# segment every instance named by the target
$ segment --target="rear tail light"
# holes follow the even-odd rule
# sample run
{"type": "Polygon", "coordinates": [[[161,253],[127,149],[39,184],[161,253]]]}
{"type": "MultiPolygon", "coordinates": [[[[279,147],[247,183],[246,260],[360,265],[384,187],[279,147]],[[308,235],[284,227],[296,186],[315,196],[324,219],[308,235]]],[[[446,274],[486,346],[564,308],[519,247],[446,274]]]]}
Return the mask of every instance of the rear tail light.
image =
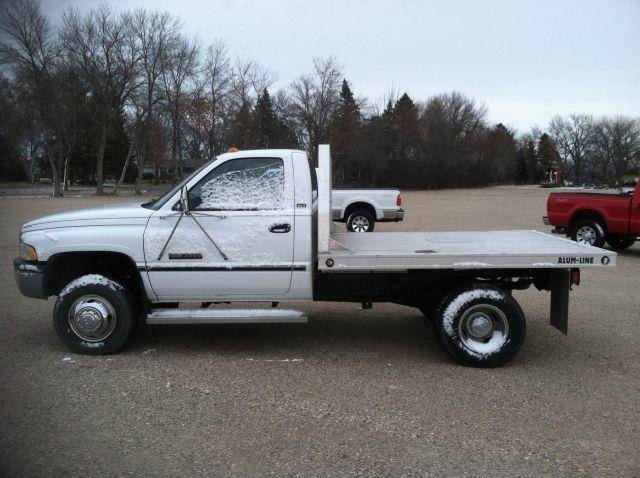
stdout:
{"type": "Polygon", "coordinates": [[[571,285],[574,285],[578,286],[580,283],[580,269],[572,269],[570,275],[570,281],[571,285]]]}
{"type": "Polygon", "coordinates": [[[397,206],[401,206],[402,204],[402,196],[400,193],[397,197],[397,201],[396,202],[397,206]]]}

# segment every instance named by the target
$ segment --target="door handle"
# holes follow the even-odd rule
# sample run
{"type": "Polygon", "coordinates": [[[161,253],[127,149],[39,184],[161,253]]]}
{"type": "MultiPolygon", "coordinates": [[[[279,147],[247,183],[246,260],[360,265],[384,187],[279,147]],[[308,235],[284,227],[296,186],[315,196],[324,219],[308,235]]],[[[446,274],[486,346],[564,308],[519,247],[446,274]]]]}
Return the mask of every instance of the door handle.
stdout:
{"type": "Polygon", "coordinates": [[[275,233],[286,233],[290,232],[291,228],[290,224],[283,223],[285,224],[276,224],[272,225],[269,229],[270,232],[275,233]]]}

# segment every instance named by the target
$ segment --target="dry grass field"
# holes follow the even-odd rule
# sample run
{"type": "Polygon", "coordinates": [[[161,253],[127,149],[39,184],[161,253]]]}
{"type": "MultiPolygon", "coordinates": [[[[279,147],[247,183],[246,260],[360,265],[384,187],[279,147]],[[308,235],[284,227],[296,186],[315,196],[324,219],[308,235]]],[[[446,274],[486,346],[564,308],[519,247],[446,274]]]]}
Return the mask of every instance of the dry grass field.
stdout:
{"type": "MultiPolygon", "coordinates": [[[[441,349],[430,326],[415,309],[389,304],[377,304],[369,311],[352,304],[292,304],[310,314],[310,324],[165,327],[140,327],[129,346],[116,356],[92,357],[71,354],[56,337],[51,320],[54,297],[45,302],[23,298],[13,283],[12,259],[16,256],[18,229],[24,221],[58,211],[112,202],[113,197],[57,199],[14,197],[0,197],[0,476],[189,476],[194,475],[419,476],[640,476],[640,244],[622,253],[616,270],[583,270],[582,284],[572,293],[569,336],[564,336],[548,325],[548,294],[535,291],[515,292],[528,318],[527,340],[516,359],[500,369],[475,369],[458,366],[441,349]]],[[[498,187],[477,190],[405,191],[406,213],[404,223],[379,224],[377,230],[548,229],[542,223],[548,191],[533,187],[498,187]]]]}

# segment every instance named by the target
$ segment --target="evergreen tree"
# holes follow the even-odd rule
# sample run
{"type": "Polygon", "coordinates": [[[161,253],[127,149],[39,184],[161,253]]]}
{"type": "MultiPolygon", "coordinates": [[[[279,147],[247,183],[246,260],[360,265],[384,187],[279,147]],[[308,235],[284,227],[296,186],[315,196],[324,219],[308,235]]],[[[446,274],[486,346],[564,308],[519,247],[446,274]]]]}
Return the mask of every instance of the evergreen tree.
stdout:
{"type": "Polygon", "coordinates": [[[516,151],[516,161],[514,174],[515,180],[518,184],[528,184],[529,182],[526,159],[525,146],[524,144],[520,144],[516,151]]]}
{"type": "Polygon", "coordinates": [[[539,162],[542,172],[551,167],[560,165],[560,156],[553,142],[548,134],[544,132],[541,136],[538,143],[538,152],[539,162]]]}
{"type": "Polygon", "coordinates": [[[276,129],[276,117],[273,108],[270,96],[267,89],[265,88],[258,98],[254,115],[254,124],[256,136],[255,143],[257,147],[264,148],[268,148],[273,147],[274,136],[276,129]]]}
{"type": "Polygon", "coordinates": [[[336,117],[332,125],[331,138],[334,160],[334,180],[338,183],[342,180],[356,179],[361,177],[363,173],[362,155],[362,130],[363,126],[359,107],[356,102],[348,83],[345,78],[342,83],[336,117]]]}
{"type": "Polygon", "coordinates": [[[255,137],[255,143],[258,147],[267,148],[290,148],[298,145],[293,133],[284,121],[277,115],[268,91],[265,87],[258,98],[255,109],[253,125],[255,137]]]}
{"type": "Polygon", "coordinates": [[[418,108],[408,94],[404,93],[394,106],[391,116],[391,153],[393,178],[396,183],[401,178],[406,178],[406,183],[412,186],[416,186],[416,180],[419,166],[415,164],[418,157],[418,147],[420,140],[420,126],[418,116],[418,108]]]}
{"type": "Polygon", "coordinates": [[[498,123],[494,128],[488,130],[482,138],[480,145],[480,160],[474,164],[470,171],[471,177],[475,178],[477,184],[493,184],[509,182],[514,179],[515,153],[515,141],[512,132],[505,127],[502,123],[498,123]]]}
{"type": "Polygon", "coordinates": [[[543,172],[540,166],[539,158],[536,152],[534,143],[532,138],[530,138],[525,141],[524,153],[525,161],[527,168],[527,172],[528,182],[533,184],[538,183],[543,180],[543,172]]]}
{"type": "Polygon", "coordinates": [[[230,129],[228,136],[228,142],[229,146],[241,149],[250,149],[254,147],[254,119],[249,102],[245,101],[240,106],[236,112],[232,115],[230,129]]]}

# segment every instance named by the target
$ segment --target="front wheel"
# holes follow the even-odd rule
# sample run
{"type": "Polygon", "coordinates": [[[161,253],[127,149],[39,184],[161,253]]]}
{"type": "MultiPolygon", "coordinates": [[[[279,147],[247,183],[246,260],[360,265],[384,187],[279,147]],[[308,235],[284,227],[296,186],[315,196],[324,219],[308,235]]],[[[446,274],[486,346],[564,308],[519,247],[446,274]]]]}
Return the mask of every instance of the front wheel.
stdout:
{"type": "Polygon", "coordinates": [[[464,365],[479,367],[495,367],[504,364],[516,355],[524,341],[526,329],[525,317],[520,307],[513,297],[497,287],[484,284],[473,284],[456,291],[445,298],[438,308],[434,318],[434,324],[438,338],[447,351],[455,360],[464,365]]]}
{"type": "Polygon", "coordinates": [[[622,250],[626,249],[630,247],[634,244],[636,240],[634,237],[628,236],[609,234],[607,237],[607,243],[615,250],[622,250]]]}
{"type": "Polygon", "coordinates": [[[584,219],[577,222],[571,229],[571,238],[578,243],[597,247],[601,247],[604,245],[606,238],[604,229],[598,221],[594,219],[584,219]]]}
{"type": "Polygon", "coordinates": [[[374,227],[374,218],[370,212],[365,210],[358,210],[353,212],[348,216],[347,221],[347,229],[351,232],[369,232],[373,231],[374,227]]]}
{"type": "Polygon", "coordinates": [[[69,349],[79,354],[97,355],[114,353],[125,345],[135,325],[136,317],[133,299],[128,291],[118,283],[99,274],[89,274],[73,280],[59,294],[54,308],[53,319],[56,333],[69,349]]]}

